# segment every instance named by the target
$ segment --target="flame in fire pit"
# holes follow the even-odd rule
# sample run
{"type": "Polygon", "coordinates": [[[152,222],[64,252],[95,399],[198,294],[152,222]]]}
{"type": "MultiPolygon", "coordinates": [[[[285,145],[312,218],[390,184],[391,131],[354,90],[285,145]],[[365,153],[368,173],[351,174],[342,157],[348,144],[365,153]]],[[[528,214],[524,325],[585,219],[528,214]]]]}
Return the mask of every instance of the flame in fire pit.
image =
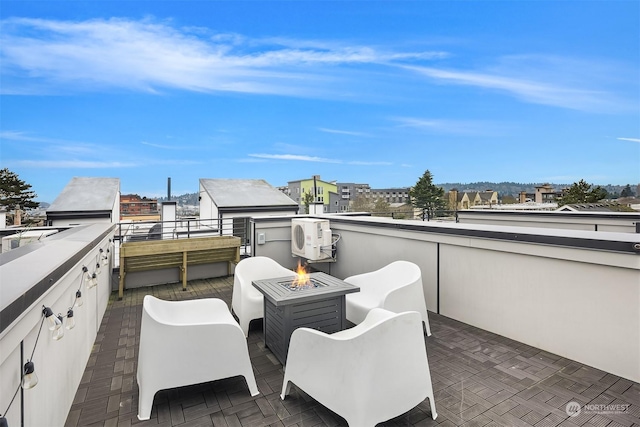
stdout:
{"type": "Polygon", "coordinates": [[[311,285],[310,284],[310,278],[308,273],[305,268],[301,264],[298,260],[298,266],[296,272],[296,277],[293,281],[291,287],[294,288],[299,288],[311,285]]]}

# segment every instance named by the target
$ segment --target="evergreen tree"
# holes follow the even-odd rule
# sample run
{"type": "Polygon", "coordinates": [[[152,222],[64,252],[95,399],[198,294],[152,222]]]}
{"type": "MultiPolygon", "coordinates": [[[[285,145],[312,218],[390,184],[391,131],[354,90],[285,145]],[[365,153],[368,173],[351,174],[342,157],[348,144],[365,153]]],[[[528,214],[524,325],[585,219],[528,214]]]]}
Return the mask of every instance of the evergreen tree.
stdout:
{"type": "Polygon", "coordinates": [[[0,205],[10,210],[16,209],[18,207],[22,209],[29,208],[35,208],[39,206],[38,202],[32,201],[38,196],[35,192],[31,190],[31,185],[20,179],[17,174],[11,171],[7,168],[0,170],[0,205]]]}
{"type": "Polygon", "coordinates": [[[565,190],[560,201],[558,203],[559,207],[567,204],[586,203],[594,203],[606,198],[607,194],[606,190],[599,186],[594,187],[583,180],[581,180],[573,184],[569,188],[565,190]]]}
{"type": "Polygon", "coordinates": [[[623,189],[620,194],[620,197],[632,197],[635,195],[629,184],[627,184],[623,189]]]}
{"type": "Polygon", "coordinates": [[[444,189],[433,184],[433,177],[430,171],[426,170],[421,178],[417,182],[414,187],[410,189],[409,194],[413,206],[422,210],[423,214],[422,215],[424,220],[426,216],[433,217],[436,215],[436,211],[445,209],[447,204],[445,197],[444,189]]]}

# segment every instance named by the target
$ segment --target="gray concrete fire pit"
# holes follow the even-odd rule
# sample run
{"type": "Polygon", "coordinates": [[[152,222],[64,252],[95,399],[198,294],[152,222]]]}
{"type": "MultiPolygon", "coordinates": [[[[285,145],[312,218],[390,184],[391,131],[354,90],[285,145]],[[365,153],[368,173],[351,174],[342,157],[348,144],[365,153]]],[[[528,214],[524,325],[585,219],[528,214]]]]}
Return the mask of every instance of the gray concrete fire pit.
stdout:
{"type": "Polygon", "coordinates": [[[345,297],[346,293],[359,292],[359,287],[347,283],[341,280],[321,272],[309,273],[309,283],[301,286],[293,286],[294,276],[253,281],[252,283],[264,296],[264,336],[265,344],[282,364],[285,365],[291,335],[297,327],[308,327],[327,333],[333,333],[347,328],[347,322],[345,316],[345,297]]]}

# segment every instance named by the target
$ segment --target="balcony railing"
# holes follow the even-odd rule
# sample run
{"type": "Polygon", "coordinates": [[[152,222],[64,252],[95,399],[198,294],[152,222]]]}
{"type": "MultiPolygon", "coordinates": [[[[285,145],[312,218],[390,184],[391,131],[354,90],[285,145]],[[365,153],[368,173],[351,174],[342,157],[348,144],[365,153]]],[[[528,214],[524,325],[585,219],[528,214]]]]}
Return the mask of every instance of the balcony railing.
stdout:
{"type": "MultiPolygon", "coordinates": [[[[340,235],[335,262],[312,264],[316,269],[340,278],[376,269],[394,260],[404,259],[420,265],[428,310],[447,317],[559,355],[634,381],[640,381],[640,349],[633,337],[640,336],[639,296],[640,292],[640,234],[608,232],[390,219],[367,216],[323,215],[329,220],[332,233],[340,235]]],[[[0,391],[2,411],[17,389],[17,397],[7,413],[9,420],[24,420],[24,425],[63,425],[67,416],[102,320],[109,296],[114,288],[110,273],[98,275],[96,286],[86,289],[85,274],[114,268],[117,256],[111,242],[148,238],[155,223],[148,225],[123,223],[116,226],[96,224],[74,228],[2,255],[0,266],[2,282],[0,324],[0,391]],[[51,307],[55,313],[65,313],[80,286],[85,303],[75,315],[76,328],[66,332],[63,341],[54,341],[46,326],[40,331],[43,305],[51,307]],[[28,358],[34,361],[41,384],[24,395],[20,393],[21,368],[28,358]],[[107,266],[96,267],[106,253],[107,266]]],[[[241,230],[251,254],[271,257],[286,267],[294,268],[298,260],[291,255],[291,217],[241,218],[227,221],[183,219],[160,224],[160,236],[168,238],[196,238],[203,235],[233,235],[241,230]],[[252,242],[252,235],[261,235],[261,242],[252,242]]]]}

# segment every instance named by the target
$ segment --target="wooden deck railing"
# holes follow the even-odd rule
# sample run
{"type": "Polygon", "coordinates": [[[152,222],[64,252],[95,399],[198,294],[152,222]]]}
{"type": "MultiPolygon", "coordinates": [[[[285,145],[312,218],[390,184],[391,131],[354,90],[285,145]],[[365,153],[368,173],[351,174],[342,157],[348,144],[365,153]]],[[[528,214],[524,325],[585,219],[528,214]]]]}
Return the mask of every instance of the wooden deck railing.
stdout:
{"type": "Polygon", "coordinates": [[[180,272],[180,279],[183,285],[183,289],[186,289],[187,277],[187,268],[191,265],[205,264],[228,261],[228,274],[232,274],[232,263],[238,263],[240,259],[240,248],[241,238],[232,236],[214,236],[209,237],[186,239],[128,242],[122,244],[120,248],[120,263],[119,300],[123,297],[125,286],[125,278],[127,273],[132,272],[145,271],[170,268],[178,268],[180,272]]]}

